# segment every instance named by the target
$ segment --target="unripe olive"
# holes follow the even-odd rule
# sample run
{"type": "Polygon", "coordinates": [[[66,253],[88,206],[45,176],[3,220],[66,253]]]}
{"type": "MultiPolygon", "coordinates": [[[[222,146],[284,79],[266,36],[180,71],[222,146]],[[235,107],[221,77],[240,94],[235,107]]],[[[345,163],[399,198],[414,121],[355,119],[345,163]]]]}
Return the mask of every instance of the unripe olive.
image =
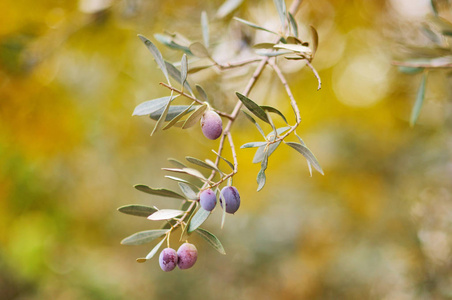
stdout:
{"type": "Polygon", "coordinates": [[[178,262],[178,257],[177,253],[174,249],[170,248],[164,248],[160,254],[159,259],[159,263],[162,270],[166,272],[172,271],[176,266],[178,262]]]}
{"type": "Polygon", "coordinates": [[[216,112],[209,110],[205,112],[201,119],[201,126],[203,134],[209,139],[214,140],[220,137],[222,133],[222,119],[216,112]]]}
{"type": "Polygon", "coordinates": [[[228,213],[234,214],[238,209],[240,205],[240,196],[237,189],[235,187],[231,186],[226,186],[221,190],[220,203],[223,208],[223,199],[225,202],[225,211],[228,213]]]}
{"type": "Polygon", "coordinates": [[[178,250],[177,249],[178,260],[177,264],[180,269],[186,269],[190,268],[194,265],[197,260],[197,255],[198,253],[196,248],[193,244],[187,243],[185,243],[180,246],[178,250]]]}
{"type": "Polygon", "coordinates": [[[200,194],[200,204],[203,209],[207,211],[211,211],[215,208],[217,199],[216,196],[215,192],[210,189],[209,189],[202,191],[200,194]]]}

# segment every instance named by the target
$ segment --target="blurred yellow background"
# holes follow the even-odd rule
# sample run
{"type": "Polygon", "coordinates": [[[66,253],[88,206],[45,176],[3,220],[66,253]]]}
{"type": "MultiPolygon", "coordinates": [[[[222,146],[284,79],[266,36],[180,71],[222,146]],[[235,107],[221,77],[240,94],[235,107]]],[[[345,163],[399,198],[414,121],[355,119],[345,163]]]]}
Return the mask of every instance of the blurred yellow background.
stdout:
{"type": "MultiPolygon", "coordinates": [[[[168,60],[179,61],[182,54],[156,42],[152,35],[166,30],[180,32],[194,40],[201,40],[200,13],[205,9],[211,20],[223,1],[179,0],[156,1],[124,0],[34,1],[0,1],[0,205],[0,299],[452,299],[452,159],[450,79],[444,71],[431,73],[425,100],[417,126],[409,127],[409,116],[420,81],[419,75],[400,74],[391,64],[401,43],[419,39],[419,26],[431,9],[428,1],[383,1],[305,0],[297,16],[302,40],[309,40],[309,25],[316,26],[320,37],[319,50],[313,63],[323,79],[323,88],[316,92],[317,82],[311,72],[291,61],[281,64],[301,108],[302,123],[298,132],[319,160],[326,175],[310,177],[305,161],[297,152],[282,146],[270,157],[266,187],[257,194],[256,176],[260,166],[251,164],[253,150],[238,149],[239,173],[233,181],[241,193],[242,206],[238,213],[227,218],[224,230],[220,229],[221,214],[215,213],[204,226],[220,238],[228,255],[222,256],[195,235],[192,241],[199,249],[198,262],[192,270],[162,273],[156,259],[144,264],[136,264],[135,258],[144,256],[152,246],[120,246],[121,239],[134,232],[156,227],[150,221],[121,214],[115,208],[132,203],[174,208],[178,201],[155,198],[135,190],[132,185],[141,183],[156,187],[175,188],[175,184],[165,178],[161,168],[170,166],[166,159],[172,157],[182,160],[186,156],[215,159],[210,149],[217,149],[217,142],[206,141],[198,127],[183,131],[174,129],[149,136],[155,122],[146,117],[130,117],[134,107],[144,101],[167,95],[168,91],[157,84],[163,79],[150,54],[135,35],[139,33],[151,38],[168,60]]],[[[214,102],[227,108],[235,100],[234,91],[243,89],[249,74],[233,74],[229,79],[208,71],[190,78],[202,84],[211,95],[218,93],[214,102]]],[[[289,101],[277,79],[267,72],[250,96],[255,101],[276,106],[290,115],[289,101]]],[[[276,29],[279,21],[272,1],[244,1],[234,15],[276,29]]],[[[211,43],[228,36],[235,41],[245,32],[253,39],[254,32],[229,18],[211,23],[211,43]]],[[[241,117],[232,130],[236,146],[259,139],[257,130],[241,117]]]]}

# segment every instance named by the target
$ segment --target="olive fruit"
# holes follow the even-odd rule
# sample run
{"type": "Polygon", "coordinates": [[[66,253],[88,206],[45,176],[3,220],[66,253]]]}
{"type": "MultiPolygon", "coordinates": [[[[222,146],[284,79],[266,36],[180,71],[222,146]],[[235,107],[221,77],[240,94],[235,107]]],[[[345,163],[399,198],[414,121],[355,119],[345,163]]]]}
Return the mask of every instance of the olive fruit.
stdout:
{"type": "Polygon", "coordinates": [[[207,211],[211,211],[215,208],[217,200],[215,192],[210,189],[209,189],[202,191],[200,194],[200,204],[203,209],[207,211]]]}
{"type": "Polygon", "coordinates": [[[222,133],[222,120],[220,116],[215,112],[211,110],[207,110],[209,111],[205,112],[201,119],[201,125],[202,131],[205,137],[209,139],[214,140],[220,137],[222,133]]]}
{"type": "Polygon", "coordinates": [[[231,186],[226,186],[221,190],[220,203],[223,208],[223,199],[225,203],[225,211],[228,213],[234,214],[238,209],[240,205],[240,196],[237,189],[235,187],[231,186]]]}
{"type": "Polygon", "coordinates": [[[196,248],[193,244],[187,243],[185,243],[181,245],[177,251],[178,260],[177,264],[180,269],[187,269],[192,267],[195,263],[197,259],[197,255],[198,253],[196,248]]]}
{"type": "Polygon", "coordinates": [[[162,270],[166,272],[172,271],[176,266],[178,262],[178,257],[177,253],[174,249],[170,248],[164,248],[160,254],[159,259],[159,263],[162,270]]]}

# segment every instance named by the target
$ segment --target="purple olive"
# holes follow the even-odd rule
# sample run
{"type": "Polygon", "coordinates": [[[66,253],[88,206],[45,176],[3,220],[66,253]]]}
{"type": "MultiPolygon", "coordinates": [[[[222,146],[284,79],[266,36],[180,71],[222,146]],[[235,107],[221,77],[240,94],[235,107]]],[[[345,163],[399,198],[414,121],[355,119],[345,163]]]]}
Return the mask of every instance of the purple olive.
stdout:
{"type": "Polygon", "coordinates": [[[224,199],[225,203],[225,211],[228,213],[234,214],[238,209],[240,205],[240,196],[237,189],[235,187],[231,186],[226,186],[221,190],[220,203],[223,208],[223,204],[222,200],[224,199]]]}
{"type": "Polygon", "coordinates": [[[220,137],[222,133],[222,119],[216,112],[209,110],[205,112],[201,119],[201,126],[203,134],[209,139],[214,140],[220,137]]]}
{"type": "Polygon", "coordinates": [[[210,189],[209,189],[202,191],[200,194],[200,204],[203,209],[207,211],[211,211],[215,208],[217,200],[215,192],[210,189]]]}
{"type": "Polygon", "coordinates": [[[190,268],[194,265],[197,260],[197,257],[198,253],[196,248],[193,244],[187,243],[185,243],[180,246],[178,250],[177,249],[178,260],[177,264],[180,269],[186,269],[190,268]]]}
{"type": "Polygon", "coordinates": [[[166,272],[172,271],[176,266],[178,262],[178,257],[177,253],[174,249],[170,248],[164,248],[160,254],[159,259],[159,263],[162,270],[166,272]]]}

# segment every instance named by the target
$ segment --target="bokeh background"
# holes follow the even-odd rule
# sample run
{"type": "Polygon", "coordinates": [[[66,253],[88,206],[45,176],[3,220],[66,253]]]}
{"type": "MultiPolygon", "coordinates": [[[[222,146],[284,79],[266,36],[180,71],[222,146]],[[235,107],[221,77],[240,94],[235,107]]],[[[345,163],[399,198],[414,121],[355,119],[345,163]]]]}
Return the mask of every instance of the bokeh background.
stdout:
{"type": "MultiPolygon", "coordinates": [[[[155,121],[145,117],[130,117],[136,104],[169,94],[158,82],[164,80],[151,56],[136,36],[138,32],[152,38],[153,33],[178,31],[193,40],[201,40],[200,11],[206,10],[210,20],[212,47],[218,60],[254,55],[247,45],[268,38],[230,20],[233,14],[277,30],[279,22],[272,1],[245,1],[234,13],[218,21],[213,18],[223,1],[179,0],[156,1],[127,0],[31,1],[0,1],[0,185],[0,299],[452,299],[452,158],[450,80],[446,71],[431,71],[424,105],[417,126],[410,128],[409,119],[421,76],[401,74],[390,62],[404,56],[404,44],[429,45],[419,28],[433,10],[429,0],[350,1],[346,0],[305,0],[297,16],[302,40],[310,40],[309,25],[316,26],[320,36],[319,50],[313,63],[323,79],[323,88],[317,92],[315,76],[299,62],[281,63],[299,104],[303,120],[298,132],[316,155],[326,174],[315,173],[311,179],[304,159],[297,152],[282,146],[270,157],[266,188],[257,194],[255,178],[260,166],[252,164],[253,150],[238,150],[240,169],[234,183],[242,195],[242,207],[236,215],[227,217],[224,230],[219,229],[221,216],[215,212],[204,227],[218,235],[228,255],[222,256],[195,235],[191,240],[199,249],[199,260],[192,270],[162,273],[156,259],[142,265],[134,259],[146,255],[153,245],[121,246],[120,240],[134,232],[156,227],[148,220],[117,213],[118,206],[134,203],[174,208],[178,201],[155,198],[135,190],[132,186],[140,182],[154,187],[175,187],[160,168],[171,166],[165,158],[191,156],[212,159],[218,143],[204,140],[198,127],[186,130],[173,129],[150,136],[155,121]]],[[[233,92],[242,90],[253,67],[220,75],[212,70],[193,75],[189,80],[202,84],[218,106],[228,110],[236,100],[233,92]]],[[[273,105],[290,114],[289,102],[280,83],[267,71],[250,96],[257,102],[273,105]]],[[[241,117],[232,129],[236,146],[260,138],[256,129],[241,117]]],[[[178,62],[182,54],[157,43],[166,59],[178,62]]]]}

